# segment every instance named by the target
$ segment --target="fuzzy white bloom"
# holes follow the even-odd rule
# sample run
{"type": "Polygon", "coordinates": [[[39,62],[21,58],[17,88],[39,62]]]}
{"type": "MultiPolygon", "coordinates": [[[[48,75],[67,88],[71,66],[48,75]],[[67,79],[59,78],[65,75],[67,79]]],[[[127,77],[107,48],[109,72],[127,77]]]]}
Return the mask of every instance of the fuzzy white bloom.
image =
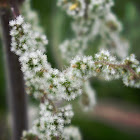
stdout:
{"type": "Polygon", "coordinates": [[[84,0],[79,0],[75,1],[69,0],[58,0],[58,1],[57,5],[60,6],[65,10],[66,10],[67,14],[76,18],[81,17],[84,15],[84,12],[86,8],[86,5],[84,0]]]}
{"type": "Polygon", "coordinates": [[[61,95],[63,99],[68,100],[68,101],[73,100],[78,96],[82,94],[82,86],[83,82],[79,79],[78,79],[73,76],[72,69],[68,69],[62,73],[66,76],[64,76],[65,78],[65,82],[60,82],[61,85],[60,90],[61,95]]]}
{"type": "Polygon", "coordinates": [[[16,23],[17,25],[21,25],[24,21],[24,19],[20,14],[17,18],[16,23]]]}
{"type": "Polygon", "coordinates": [[[68,126],[70,127],[66,127],[64,128],[63,137],[65,140],[72,140],[70,139],[75,140],[82,140],[80,132],[78,128],[73,126],[68,126]]]}
{"type": "Polygon", "coordinates": [[[33,31],[32,30],[30,25],[24,22],[24,18],[20,15],[15,21],[10,21],[10,23],[9,23],[12,28],[11,32],[10,30],[10,34],[12,37],[12,41],[11,46],[13,47],[10,49],[18,55],[21,55],[28,50],[29,51],[34,51],[38,49],[39,49],[44,52],[45,51],[45,47],[44,46],[48,44],[48,41],[45,36],[39,33],[37,33],[33,31]],[[16,38],[19,37],[18,44],[16,42],[16,38]],[[21,38],[21,34],[23,34],[22,36],[21,38]],[[12,23],[15,22],[15,24],[12,23]],[[35,47],[32,47],[33,46],[35,47]]]}
{"type": "MultiPolygon", "coordinates": [[[[72,110],[72,106],[70,105],[68,105],[59,109],[55,114],[53,111],[53,106],[48,103],[50,102],[46,101],[44,103],[40,104],[40,117],[39,119],[34,121],[34,124],[32,128],[27,132],[26,133],[30,133],[30,132],[34,135],[38,136],[39,139],[48,140],[48,139],[46,138],[54,136],[53,137],[57,136],[61,137],[61,135],[63,135],[64,130],[64,126],[69,124],[71,122],[71,118],[72,118],[74,114],[72,110]]],[[[25,135],[25,131],[24,134],[25,135]]]]}
{"type": "Polygon", "coordinates": [[[11,20],[9,23],[9,24],[11,27],[15,25],[16,24],[15,20],[11,20]]]}
{"type": "Polygon", "coordinates": [[[79,38],[80,39],[66,40],[60,45],[60,48],[59,48],[63,55],[61,56],[65,59],[63,60],[69,61],[74,57],[77,55],[82,55],[86,48],[86,40],[83,40],[79,38]]]}

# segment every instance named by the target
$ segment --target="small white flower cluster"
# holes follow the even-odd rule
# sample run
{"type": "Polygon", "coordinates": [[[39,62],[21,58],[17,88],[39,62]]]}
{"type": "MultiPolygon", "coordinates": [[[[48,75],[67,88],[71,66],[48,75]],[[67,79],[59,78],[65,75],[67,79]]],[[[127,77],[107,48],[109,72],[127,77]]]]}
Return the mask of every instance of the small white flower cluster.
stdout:
{"type": "Polygon", "coordinates": [[[93,29],[93,24],[92,20],[87,18],[86,20],[82,18],[81,19],[75,20],[72,22],[72,29],[76,36],[77,37],[79,37],[83,39],[83,38],[87,39],[87,41],[91,39],[92,36],[92,40],[94,35],[95,37],[95,33],[96,34],[98,33],[94,30],[98,29],[96,26],[96,29],[95,27],[93,31],[92,27],[93,29]],[[92,33],[93,35],[91,35],[92,33]]]}
{"type": "Polygon", "coordinates": [[[65,10],[66,10],[67,14],[76,18],[81,17],[84,15],[84,12],[86,8],[85,0],[58,0],[58,1],[57,5],[60,6],[65,10]]]}
{"type": "Polygon", "coordinates": [[[22,16],[18,16],[16,20],[9,21],[11,22],[9,24],[12,28],[10,32],[11,37],[12,35],[12,40],[11,47],[12,45],[11,51],[15,52],[17,55],[21,55],[25,53],[24,52],[28,51],[32,52],[38,50],[40,50],[44,52],[45,51],[44,46],[48,44],[48,40],[47,40],[45,35],[42,35],[38,33],[32,31],[31,26],[28,24],[24,22],[24,18],[22,16]],[[35,47],[32,47],[33,46],[35,47]]]}
{"type": "Polygon", "coordinates": [[[74,112],[72,110],[72,106],[70,104],[66,106],[59,109],[60,111],[58,115],[59,116],[63,118],[64,120],[64,124],[66,124],[66,125],[71,123],[71,120],[74,115],[74,112]]]}
{"type": "Polygon", "coordinates": [[[96,69],[94,69],[96,73],[96,75],[100,75],[98,76],[105,78],[103,79],[108,80],[119,79],[120,77],[120,73],[119,69],[116,69],[116,67],[113,67],[109,64],[114,64],[116,65],[120,63],[118,62],[117,62],[116,58],[110,55],[110,52],[106,50],[101,50],[100,52],[95,55],[95,59],[94,62],[95,60],[94,67],[96,69]],[[98,63],[98,61],[102,62],[103,63],[98,63]],[[97,65],[96,63],[97,61],[97,65]]]}
{"type": "Polygon", "coordinates": [[[96,15],[98,16],[102,16],[102,15],[107,13],[114,4],[115,3],[111,0],[58,0],[58,1],[57,5],[62,8],[62,9],[66,11],[66,13],[74,18],[79,18],[83,16],[85,16],[85,12],[87,12],[87,13],[92,15],[92,16],[96,15]]]}
{"type": "Polygon", "coordinates": [[[73,77],[73,76],[70,70],[68,68],[66,71],[62,72],[60,72],[56,69],[52,69],[48,71],[48,73],[43,74],[46,76],[43,78],[47,80],[44,80],[44,86],[45,84],[44,92],[45,90],[48,94],[49,92],[48,96],[50,99],[54,99],[59,100],[64,99],[69,101],[74,99],[78,96],[82,94],[82,88],[81,90],[82,83],[81,81],[73,77]]]}
{"type": "MultiPolygon", "coordinates": [[[[120,34],[122,30],[122,26],[115,15],[112,13],[111,8],[114,4],[113,0],[94,0],[86,1],[86,0],[83,2],[85,6],[85,10],[81,9],[84,13],[83,15],[79,17],[76,11],[73,16],[74,17],[74,21],[72,24],[72,28],[75,34],[75,38],[71,40],[67,40],[59,46],[61,52],[63,57],[67,62],[77,55],[83,55],[85,50],[86,50],[89,45],[89,42],[94,40],[97,38],[95,37],[100,37],[101,41],[101,44],[99,44],[99,48],[101,48],[110,49],[111,53],[115,54],[116,55],[120,58],[124,58],[128,55],[128,51],[129,45],[127,41],[123,39],[122,39],[120,34]],[[81,41],[79,42],[79,37],[81,41]]],[[[78,9],[80,5],[77,5],[78,1],[80,4],[80,0],[60,0],[58,5],[67,11],[75,11],[78,6],[78,9]],[[76,7],[71,10],[69,9],[70,5],[72,5],[72,7],[76,7]]]]}
{"type": "Polygon", "coordinates": [[[86,80],[91,77],[94,76],[99,76],[104,79],[106,80],[110,80],[122,78],[125,85],[128,86],[140,88],[140,83],[139,62],[135,59],[134,55],[132,55],[124,60],[123,62],[118,62],[115,57],[112,57],[108,51],[103,50],[96,54],[94,60],[90,56],[86,57],[77,57],[71,61],[71,66],[73,75],[78,78],[86,80]]]}
{"type": "Polygon", "coordinates": [[[128,56],[124,61],[123,63],[129,66],[130,69],[131,67],[131,71],[128,73],[123,73],[124,77],[123,75],[123,81],[126,86],[135,87],[136,88],[140,88],[140,79],[139,81],[140,77],[140,64],[138,60],[137,61],[134,54],[131,54],[129,58],[128,56]]]}
{"type": "Polygon", "coordinates": [[[111,8],[114,4],[113,0],[90,0],[89,9],[89,11],[88,11],[91,16],[93,17],[98,16],[102,17],[110,12],[111,8]]]}
{"type": "Polygon", "coordinates": [[[115,15],[113,13],[109,13],[103,18],[105,19],[100,18],[100,19],[98,18],[96,22],[98,22],[98,33],[101,37],[102,38],[101,43],[99,47],[101,48],[105,48],[110,50],[112,54],[116,54],[120,59],[125,58],[128,54],[129,45],[128,41],[127,41],[121,37],[122,26],[115,15]]]}
{"type": "Polygon", "coordinates": [[[65,127],[64,129],[63,136],[64,140],[82,140],[80,132],[78,128],[74,126],[68,126],[70,127],[65,127]]]}
{"type": "Polygon", "coordinates": [[[26,135],[29,134],[27,135],[31,134],[37,136],[39,139],[44,140],[48,140],[48,138],[59,137],[63,136],[64,130],[64,126],[66,126],[71,123],[71,120],[74,114],[72,110],[72,106],[71,105],[67,105],[67,106],[61,108],[54,113],[53,110],[53,106],[48,103],[50,102],[46,101],[44,103],[40,104],[40,118],[38,120],[34,121],[34,125],[33,126],[29,131],[30,132],[26,132],[26,135]]]}
{"type": "Polygon", "coordinates": [[[71,62],[71,66],[73,75],[78,78],[81,79],[87,80],[89,77],[93,76],[94,64],[92,56],[87,56],[89,57],[83,56],[85,57],[81,56],[82,57],[78,56],[74,58],[71,62]]]}
{"type": "Polygon", "coordinates": [[[83,55],[84,51],[86,48],[86,41],[79,38],[80,39],[66,40],[59,46],[61,48],[59,48],[61,51],[63,55],[62,56],[65,61],[66,59],[66,62],[69,62],[71,59],[72,58],[76,56],[77,54],[77,52],[79,52],[78,55],[83,55]]]}
{"type": "Polygon", "coordinates": [[[71,62],[71,67],[73,68],[72,72],[74,76],[79,78],[82,79],[86,80],[91,77],[94,76],[100,75],[102,77],[107,80],[111,80],[112,78],[114,79],[118,79],[120,74],[114,69],[116,68],[110,67],[109,63],[110,65],[110,63],[114,64],[118,64],[115,58],[110,55],[109,51],[101,50],[100,52],[95,55],[95,60],[90,56],[86,57],[86,56],[83,57],[82,55],[81,57],[79,56],[75,57],[71,62]],[[99,61],[100,63],[97,62],[99,61]]]}
{"type": "Polygon", "coordinates": [[[21,69],[24,74],[24,79],[26,83],[25,83],[27,87],[28,94],[34,94],[35,99],[36,98],[39,98],[44,95],[40,94],[40,91],[46,88],[45,82],[44,79],[46,75],[45,76],[44,71],[46,71],[50,69],[51,69],[49,63],[47,63],[47,60],[46,55],[44,55],[41,51],[37,50],[35,51],[37,52],[25,52],[19,59],[19,60],[21,64],[21,69]]]}
{"type": "Polygon", "coordinates": [[[83,82],[79,79],[74,77],[72,72],[71,69],[68,68],[67,70],[63,72],[64,78],[65,79],[61,79],[60,77],[61,90],[60,90],[62,94],[61,94],[63,99],[68,100],[66,101],[74,100],[76,97],[81,95],[82,93],[82,88],[83,82]]]}

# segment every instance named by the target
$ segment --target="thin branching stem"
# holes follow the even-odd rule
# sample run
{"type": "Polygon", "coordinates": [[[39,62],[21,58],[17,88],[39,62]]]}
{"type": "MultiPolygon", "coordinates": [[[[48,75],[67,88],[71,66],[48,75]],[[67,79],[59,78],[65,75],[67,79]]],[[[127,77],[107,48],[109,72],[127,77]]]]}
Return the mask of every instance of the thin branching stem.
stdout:
{"type": "Polygon", "coordinates": [[[140,79],[140,75],[137,74],[130,66],[131,65],[123,64],[113,64],[108,62],[102,61],[96,61],[95,64],[101,64],[108,65],[114,68],[118,67],[121,68],[122,68],[130,72],[131,73],[133,73],[131,74],[135,77],[133,78],[140,79]]]}
{"type": "Polygon", "coordinates": [[[55,113],[57,113],[57,108],[53,101],[52,100],[48,98],[48,95],[45,91],[41,90],[40,93],[41,91],[44,95],[40,100],[43,104],[45,101],[46,100],[50,101],[49,102],[53,107],[54,114],[55,113]]]}

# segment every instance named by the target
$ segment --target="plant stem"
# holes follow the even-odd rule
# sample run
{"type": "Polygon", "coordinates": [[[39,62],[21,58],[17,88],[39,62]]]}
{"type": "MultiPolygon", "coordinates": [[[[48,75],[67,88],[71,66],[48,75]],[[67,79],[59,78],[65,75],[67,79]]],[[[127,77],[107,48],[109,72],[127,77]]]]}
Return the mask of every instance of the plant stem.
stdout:
{"type": "Polygon", "coordinates": [[[140,79],[140,77],[129,65],[123,64],[113,64],[108,62],[102,61],[96,61],[95,64],[101,64],[108,65],[114,68],[119,67],[124,69],[130,72],[134,77],[134,78],[139,79],[140,79]]]}
{"type": "Polygon", "coordinates": [[[84,0],[86,5],[84,13],[84,18],[87,19],[88,17],[88,10],[89,0],[84,0]]]}
{"type": "MultiPolygon", "coordinates": [[[[12,138],[9,139],[16,140],[20,140],[20,139],[22,135],[22,131],[27,129],[28,124],[27,117],[27,98],[25,92],[23,77],[23,75],[20,69],[21,68],[20,64],[18,60],[18,56],[11,52],[10,47],[11,49],[11,37],[9,34],[10,31],[9,22],[12,18],[12,16],[11,12],[9,8],[3,8],[0,12],[1,13],[0,18],[1,20],[2,32],[3,46],[5,59],[6,73],[7,82],[8,96],[8,102],[11,115],[12,127],[12,138]]],[[[20,14],[18,13],[17,13],[18,7],[15,13],[15,14],[20,14]]],[[[15,0],[11,0],[11,1],[16,3],[16,1],[15,0]]]]}

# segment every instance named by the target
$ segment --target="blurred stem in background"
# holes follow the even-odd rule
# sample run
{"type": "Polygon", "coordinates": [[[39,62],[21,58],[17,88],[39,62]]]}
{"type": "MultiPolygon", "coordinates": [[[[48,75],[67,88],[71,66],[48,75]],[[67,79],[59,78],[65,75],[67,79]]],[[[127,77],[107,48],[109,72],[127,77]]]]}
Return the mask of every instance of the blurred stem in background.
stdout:
{"type": "Polygon", "coordinates": [[[22,132],[22,131],[27,129],[27,100],[25,92],[23,77],[22,73],[20,69],[20,64],[16,55],[10,51],[11,45],[11,36],[8,34],[10,33],[9,20],[11,20],[12,16],[12,14],[10,8],[8,8],[10,4],[13,9],[13,15],[16,16],[19,14],[18,11],[18,3],[22,1],[18,0],[12,0],[5,2],[7,1],[3,0],[1,1],[0,2],[0,15],[2,30],[2,37],[3,45],[5,60],[5,67],[7,82],[7,88],[8,96],[7,94],[8,100],[9,108],[11,112],[12,134],[12,139],[14,140],[18,140],[21,138],[22,132]],[[4,7],[3,5],[4,3],[4,7]]]}

